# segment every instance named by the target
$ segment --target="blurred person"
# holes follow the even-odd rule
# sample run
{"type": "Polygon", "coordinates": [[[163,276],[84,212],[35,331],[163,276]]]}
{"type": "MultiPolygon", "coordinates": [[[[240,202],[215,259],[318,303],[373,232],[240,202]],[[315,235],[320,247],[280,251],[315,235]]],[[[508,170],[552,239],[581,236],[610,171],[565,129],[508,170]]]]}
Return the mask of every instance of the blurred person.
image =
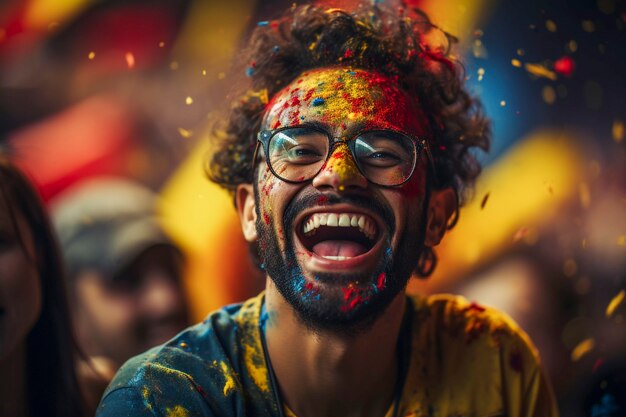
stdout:
{"type": "Polygon", "coordinates": [[[8,160],[0,155],[0,416],[15,417],[43,417],[82,416],[83,403],[74,369],[74,362],[78,357],[78,349],[72,333],[71,317],[68,309],[62,264],[56,240],[49,223],[48,217],[36,192],[24,175],[8,160]]]}
{"type": "Polygon", "coordinates": [[[129,358],[171,338],[189,324],[182,280],[184,261],[181,251],[172,242],[159,225],[155,212],[156,197],[150,190],[136,183],[113,177],[103,177],[85,180],[68,189],[52,202],[52,212],[59,235],[70,279],[70,289],[79,344],[96,368],[96,374],[85,364],[79,365],[79,375],[87,386],[86,397],[90,403],[96,404],[113,374],[129,358]]]}
{"type": "Polygon", "coordinates": [[[98,409],[98,417],[125,415],[247,416],[557,416],[555,401],[534,347],[523,331],[504,314],[451,295],[407,296],[405,287],[412,274],[426,278],[436,266],[434,248],[453,224],[465,190],[471,187],[481,168],[471,151],[489,148],[489,123],[463,85],[463,71],[449,56],[450,37],[435,26],[421,10],[375,1],[349,11],[321,6],[294,6],[280,20],[258,23],[244,57],[253,89],[235,102],[208,167],[209,177],[232,193],[246,240],[258,251],[259,266],[266,272],[266,292],[241,304],[224,307],[170,341],[127,362],[106,391],[98,409]]]}

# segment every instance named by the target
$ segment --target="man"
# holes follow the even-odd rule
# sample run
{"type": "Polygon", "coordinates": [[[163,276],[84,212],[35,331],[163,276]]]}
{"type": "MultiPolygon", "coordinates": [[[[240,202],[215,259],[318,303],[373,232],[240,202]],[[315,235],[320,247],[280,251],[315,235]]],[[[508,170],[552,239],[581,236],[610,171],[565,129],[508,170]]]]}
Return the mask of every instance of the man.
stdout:
{"type": "Polygon", "coordinates": [[[69,275],[71,298],[78,343],[92,364],[80,363],[78,369],[84,393],[94,410],[106,386],[118,368],[129,358],[170,339],[188,325],[185,299],[182,286],[183,259],[180,251],[163,232],[154,213],[156,199],[154,194],[144,187],[126,180],[108,177],[86,180],[67,190],[53,201],[52,211],[69,275]],[[94,366],[98,374],[93,373],[94,366]]]}
{"type": "Polygon", "coordinates": [[[500,314],[455,297],[407,297],[404,289],[412,273],[426,277],[436,265],[433,247],[440,242],[458,207],[457,198],[478,174],[479,167],[467,149],[488,146],[488,125],[462,86],[459,68],[446,56],[448,37],[429,23],[421,11],[388,9],[377,3],[354,12],[305,6],[295,7],[284,19],[260,25],[253,35],[247,57],[253,90],[235,105],[224,133],[224,145],[211,160],[210,177],[233,192],[245,239],[258,247],[259,261],[267,276],[265,293],[240,305],[225,307],[165,345],[127,362],[103,397],[97,415],[278,416],[555,416],[556,408],[533,347],[518,327],[500,314]]]}

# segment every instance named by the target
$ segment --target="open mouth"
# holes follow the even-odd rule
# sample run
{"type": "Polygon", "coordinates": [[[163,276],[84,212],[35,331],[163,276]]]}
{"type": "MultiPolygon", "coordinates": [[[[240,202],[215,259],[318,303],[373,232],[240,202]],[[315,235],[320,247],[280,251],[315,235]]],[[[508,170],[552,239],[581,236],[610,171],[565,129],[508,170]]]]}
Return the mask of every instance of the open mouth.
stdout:
{"type": "Polygon", "coordinates": [[[378,224],[370,215],[359,213],[333,212],[312,213],[303,218],[298,228],[298,235],[302,244],[307,251],[321,258],[331,261],[344,261],[364,255],[371,251],[377,243],[380,234],[378,224]]]}

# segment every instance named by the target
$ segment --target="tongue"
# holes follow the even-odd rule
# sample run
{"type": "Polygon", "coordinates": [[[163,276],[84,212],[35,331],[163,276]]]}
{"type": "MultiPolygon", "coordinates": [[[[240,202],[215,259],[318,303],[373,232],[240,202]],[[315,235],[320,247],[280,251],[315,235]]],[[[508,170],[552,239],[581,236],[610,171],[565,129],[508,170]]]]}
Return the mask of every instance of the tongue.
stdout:
{"type": "Polygon", "coordinates": [[[336,256],[355,257],[364,253],[367,252],[367,248],[363,245],[354,241],[338,240],[327,240],[316,244],[312,249],[318,256],[336,256]]]}

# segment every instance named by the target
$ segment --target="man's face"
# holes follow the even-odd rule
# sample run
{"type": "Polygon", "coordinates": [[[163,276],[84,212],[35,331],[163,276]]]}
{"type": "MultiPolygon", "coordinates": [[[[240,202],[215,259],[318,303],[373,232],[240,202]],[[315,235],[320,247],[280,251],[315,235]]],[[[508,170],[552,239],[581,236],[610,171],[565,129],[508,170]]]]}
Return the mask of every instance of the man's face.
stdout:
{"type": "MultiPolygon", "coordinates": [[[[260,255],[268,274],[282,295],[294,308],[305,323],[313,328],[352,329],[371,323],[404,288],[416,263],[424,241],[425,171],[425,156],[419,157],[414,174],[409,181],[399,187],[383,187],[372,184],[360,172],[346,144],[339,144],[332,152],[329,160],[312,180],[299,184],[290,184],[274,176],[263,161],[259,166],[255,189],[256,231],[259,239],[260,255]]],[[[346,68],[328,68],[306,72],[274,97],[268,105],[262,129],[271,129],[299,125],[321,126],[335,137],[352,138],[364,130],[390,129],[407,133],[415,137],[424,137],[427,129],[424,117],[392,80],[376,73],[346,68]]]]}
{"type": "Polygon", "coordinates": [[[75,285],[78,332],[82,347],[89,356],[103,356],[112,360],[119,366],[129,358],[170,339],[188,325],[181,279],[182,267],[182,257],[178,251],[168,245],[159,245],[147,249],[114,277],[103,277],[100,272],[89,270],[82,272],[76,279],[75,285]]]}

